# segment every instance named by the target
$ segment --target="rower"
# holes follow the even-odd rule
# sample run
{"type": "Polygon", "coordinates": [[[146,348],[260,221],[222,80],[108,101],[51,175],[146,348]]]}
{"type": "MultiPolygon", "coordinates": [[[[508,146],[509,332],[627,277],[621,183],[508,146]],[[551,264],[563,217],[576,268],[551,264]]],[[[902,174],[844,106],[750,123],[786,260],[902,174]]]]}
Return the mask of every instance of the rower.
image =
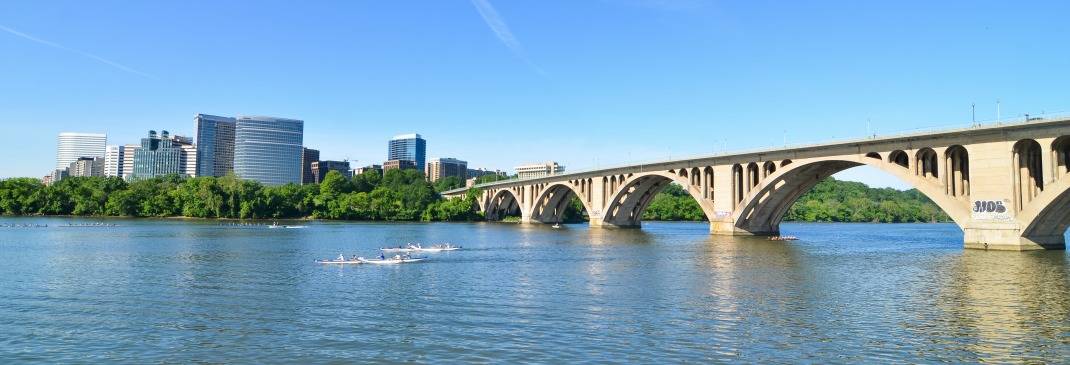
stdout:
{"type": "Polygon", "coordinates": [[[345,259],[343,255],[341,253],[336,260],[337,261],[345,261],[345,259]]]}

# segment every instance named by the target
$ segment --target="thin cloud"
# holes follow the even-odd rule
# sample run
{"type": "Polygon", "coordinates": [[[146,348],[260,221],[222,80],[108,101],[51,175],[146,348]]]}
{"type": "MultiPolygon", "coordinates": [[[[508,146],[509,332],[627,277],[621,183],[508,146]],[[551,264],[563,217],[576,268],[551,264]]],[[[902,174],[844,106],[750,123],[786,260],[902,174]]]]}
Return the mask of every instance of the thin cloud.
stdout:
{"type": "Polygon", "coordinates": [[[55,48],[81,55],[124,71],[144,77],[152,79],[156,79],[156,77],[121,64],[101,57],[90,53],[73,49],[57,43],[46,40],[0,25],[0,30],[4,31],[11,34],[34,42],[55,48]]]}
{"type": "Polygon", "coordinates": [[[499,40],[517,56],[539,73],[544,75],[547,73],[532,62],[527,56],[522,46],[513,34],[504,20],[497,12],[488,0],[471,0],[471,1],[487,25],[495,34],[499,40]]]}

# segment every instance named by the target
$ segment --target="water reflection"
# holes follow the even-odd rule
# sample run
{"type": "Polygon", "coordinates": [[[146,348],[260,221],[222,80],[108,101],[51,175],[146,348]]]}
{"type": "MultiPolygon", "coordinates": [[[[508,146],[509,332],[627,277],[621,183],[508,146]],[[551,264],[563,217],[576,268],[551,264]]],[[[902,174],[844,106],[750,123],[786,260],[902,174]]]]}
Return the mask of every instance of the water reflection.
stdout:
{"type": "Polygon", "coordinates": [[[1045,362],[1060,354],[1049,348],[1051,342],[1066,341],[1067,322],[1070,317],[1070,274],[1065,253],[1059,252],[1027,252],[965,251],[954,261],[937,303],[943,311],[952,314],[942,331],[953,333],[969,333],[973,341],[963,344],[965,350],[975,354],[979,362],[1005,362],[1012,361],[1045,362]]]}
{"type": "Polygon", "coordinates": [[[100,362],[135,359],[145,362],[223,362],[237,358],[251,362],[525,362],[558,363],[613,361],[645,363],[678,362],[816,363],[969,362],[1058,362],[1070,356],[1070,265],[1064,252],[1029,253],[962,251],[960,231],[954,225],[784,225],[800,242],[772,242],[758,238],[709,236],[707,224],[649,222],[640,230],[589,229],[581,224],[561,228],[499,224],[403,224],[314,222],[305,230],[236,228],[193,222],[131,220],[114,229],[0,231],[0,334],[0,358],[11,361],[100,362]],[[385,244],[448,242],[465,246],[462,251],[432,255],[429,261],[414,265],[329,267],[313,264],[313,260],[342,254],[372,256],[385,244]]]}

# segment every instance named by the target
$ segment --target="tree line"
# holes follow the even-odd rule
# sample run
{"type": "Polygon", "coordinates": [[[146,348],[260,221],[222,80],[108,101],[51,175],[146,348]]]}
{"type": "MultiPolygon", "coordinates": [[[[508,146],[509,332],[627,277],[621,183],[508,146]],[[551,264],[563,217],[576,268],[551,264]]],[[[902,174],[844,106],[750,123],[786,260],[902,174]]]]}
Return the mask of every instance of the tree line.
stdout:
{"type": "Polygon", "coordinates": [[[127,182],[119,178],[89,177],[69,177],[47,186],[34,178],[13,178],[0,181],[0,213],[7,215],[71,215],[94,216],[227,218],[244,219],[309,218],[355,220],[440,221],[475,220],[480,216],[474,208],[478,195],[474,191],[462,199],[445,200],[440,197],[433,184],[426,181],[421,172],[414,170],[391,170],[382,175],[375,171],[369,171],[349,179],[336,171],[329,172],[321,184],[268,186],[233,176],[184,178],[176,175],[127,182]]]}
{"type": "MultiPolygon", "coordinates": [[[[174,217],[256,219],[306,218],[344,220],[427,221],[472,221],[484,219],[478,208],[479,192],[472,189],[461,199],[443,199],[438,192],[463,187],[463,180],[449,177],[430,184],[418,170],[391,170],[383,174],[372,170],[349,179],[336,171],[329,172],[321,184],[268,186],[233,176],[184,178],[176,175],[128,182],[118,178],[86,177],[70,177],[48,186],[33,178],[13,178],[0,181],[0,215],[65,215],[143,217],[174,217]]],[[[850,222],[945,222],[951,219],[930,200],[916,190],[874,189],[861,183],[841,181],[830,178],[821,182],[797,201],[786,214],[785,221],[850,222]]],[[[700,221],[707,219],[698,204],[681,186],[671,184],[656,196],[643,214],[643,220],[700,221]]],[[[562,222],[581,222],[587,219],[581,203],[574,196],[562,218],[562,222]]],[[[490,175],[479,178],[480,182],[490,182],[503,177],[490,175]]]]}
{"type": "MultiPolygon", "coordinates": [[[[832,177],[820,182],[796,201],[783,218],[786,221],[827,222],[876,222],[893,223],[916,222],[950,222],[950,217],[928,198],[915,189],[903,191],[889,188],[872,188],[862,183],[836,180],[832,177]]],[[[699,221],[707,219],[698,204],[682,187],[672,184],[656,196],[643,214],[644,220],[691,221],[699,221]]]]}

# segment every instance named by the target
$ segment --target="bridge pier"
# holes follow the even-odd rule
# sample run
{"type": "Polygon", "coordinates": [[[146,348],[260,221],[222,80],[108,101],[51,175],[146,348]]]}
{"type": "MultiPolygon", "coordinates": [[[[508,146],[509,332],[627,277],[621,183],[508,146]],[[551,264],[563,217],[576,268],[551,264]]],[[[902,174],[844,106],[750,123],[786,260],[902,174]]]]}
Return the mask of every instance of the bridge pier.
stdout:
{"type": "Polygon", "coordinates": [[[967,225],[964,229],[964,248],[971,249],[1017,251],[1044,250],[1065,250],[1065,239],[1064,235],[1023,236],[1021,228],[1015,223],[984,223],[986,224],[967,225]]]}
{"type": "Polygon", "coordinates": [[[765,229],[745,229],[737,227],[735,223],[730,221],[710,221],[710,231],[713,235],[736,236],[774,236],[779,235],[779,228],[766,227],[765,229]]]}
{"type": "Polygon", "coordinates": [[[608,222],[601,217],[597,217],[589,216],[589,226],[593,228],[621,229],[632,229],[641,228],[641,220],[633,223],[621,224],[617,223],[617,224],[608,222]]]}

